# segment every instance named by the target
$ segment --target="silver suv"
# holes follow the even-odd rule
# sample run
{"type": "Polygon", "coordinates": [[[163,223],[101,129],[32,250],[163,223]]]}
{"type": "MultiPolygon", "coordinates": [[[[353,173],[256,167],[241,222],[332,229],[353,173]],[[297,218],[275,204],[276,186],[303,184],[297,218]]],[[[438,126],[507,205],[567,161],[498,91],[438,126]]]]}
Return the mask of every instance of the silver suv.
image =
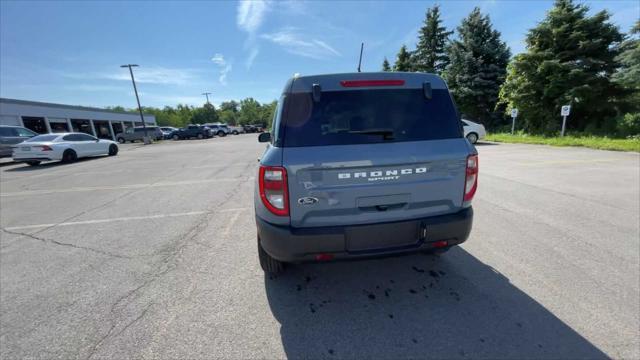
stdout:
{"type": "Polygon", "coordinates": [[[264,271],[274,273],[281,271],[285,263],[358,258],[420,251],[443,252],[467,239],[472,226],[473,211],[470,203],[477,189],[478,159],[476,150],[464,137],[460,119],[445,82],[438,76],[421,73],[354,73],[296,77],[287,82],[277,106],[272,133],[261,133],[258,141],[269,142],[260,162],[254,199],[260,263],[264,271]]]}
{"type": "MultiPolygon", "coordinates": [[[[128,128],[123,132],[116,134],[116,140],[122,144],[128,141],[132,142],[139,141],[143,141],[145,133],[145,127],[136,127],[134,128],[128,128]]],[[[164,135],[160,128],[156,126],[146,126],[147,135],[150,139],[159,140],[164,139],[164,135]]]]}
{"type": "Polygon", "coordinates": [[[13,149],[12,146],[20,143],[24,141],[37,135],[38,134],[26,128],[18,126],[14,126],[0,125],[0,157],[11,157],[13,149]]]}

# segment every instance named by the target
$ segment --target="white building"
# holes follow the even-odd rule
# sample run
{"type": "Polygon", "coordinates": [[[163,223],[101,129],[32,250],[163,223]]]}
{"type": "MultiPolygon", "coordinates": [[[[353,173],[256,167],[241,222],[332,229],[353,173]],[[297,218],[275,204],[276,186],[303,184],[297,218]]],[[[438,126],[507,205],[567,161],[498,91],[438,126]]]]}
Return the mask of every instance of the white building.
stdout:
{"type": "MultiPolygon", "coordinates": [[[[96,108],[48,103],[0,98],[0,125],[11,125],[22,126],[38,133],[65,132],[83,132],[101,138],[115,140],[115,134],[122,132],[127,128],[142,125],[139,113],[128,113],[96,108]]],[[[144,114],[144,119],[147,126],[156,126],[156,120],[154,115],[144,114]]]]}

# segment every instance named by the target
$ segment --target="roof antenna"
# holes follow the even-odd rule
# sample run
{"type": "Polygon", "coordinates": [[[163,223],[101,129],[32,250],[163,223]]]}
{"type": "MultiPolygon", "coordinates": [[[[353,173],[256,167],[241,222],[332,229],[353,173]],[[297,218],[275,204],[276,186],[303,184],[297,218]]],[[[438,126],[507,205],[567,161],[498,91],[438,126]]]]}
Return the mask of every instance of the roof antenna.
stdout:
{"type": "Polygon", "coordinates": [[[364,43],[362,41],[361,46],[360,54],[359,61],[359,62],[357,70],[359,72],[361,72],[361,65],[363,50],[364,43]]]}

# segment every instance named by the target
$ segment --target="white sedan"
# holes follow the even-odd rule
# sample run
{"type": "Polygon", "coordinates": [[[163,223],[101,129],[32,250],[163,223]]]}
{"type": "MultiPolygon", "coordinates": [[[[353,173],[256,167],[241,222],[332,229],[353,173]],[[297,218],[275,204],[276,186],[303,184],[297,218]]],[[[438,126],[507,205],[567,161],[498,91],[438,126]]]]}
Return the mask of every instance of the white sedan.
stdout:
{"type": "Polygon", "coordinates": [[[486,135],[486,131],[483,125],[464,119],[462,119],[463,128],[464,132],[464,136],[474,145],[479,139],[484,139],[486,135]]]}
{"type": "Polygon", "coordinates": [[[44,134],[36,136],[14,146],[13,147],[13,161],[23,161],[32,166],[39,165],[42,161],[57,160],[68,163],[73,162],[79,158],[100,155],[106,155],[113,156],[118,154],[118,146],[115,142],[110,140],[100,139],[84,133],[56,133],[54,134],[44,134]]]}

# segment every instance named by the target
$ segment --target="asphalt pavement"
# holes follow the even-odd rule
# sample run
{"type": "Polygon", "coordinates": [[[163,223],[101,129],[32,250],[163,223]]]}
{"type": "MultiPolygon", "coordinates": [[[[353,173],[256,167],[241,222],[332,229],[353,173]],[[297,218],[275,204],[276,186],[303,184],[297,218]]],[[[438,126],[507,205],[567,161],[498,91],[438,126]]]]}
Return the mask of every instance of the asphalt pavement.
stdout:
{"type": "Polygon", "coordinates": [[[73,164],[48,164],[36,167],[4,162],[0,171],[0,359],[26,358],[215,358],[236,359],[273,358],[548,358],[640,358],[640,154],[528,145],[480,144],[480,188],[474,200],[474,227],[468,242],[442,256],[418,255],[352,262],[294,265],[278,277],[265,276],[258,264],[252,199],[257,163],[264,147],[253,134],[221,138],[122,146],[118,156],[83,160],[73,164]]]}

